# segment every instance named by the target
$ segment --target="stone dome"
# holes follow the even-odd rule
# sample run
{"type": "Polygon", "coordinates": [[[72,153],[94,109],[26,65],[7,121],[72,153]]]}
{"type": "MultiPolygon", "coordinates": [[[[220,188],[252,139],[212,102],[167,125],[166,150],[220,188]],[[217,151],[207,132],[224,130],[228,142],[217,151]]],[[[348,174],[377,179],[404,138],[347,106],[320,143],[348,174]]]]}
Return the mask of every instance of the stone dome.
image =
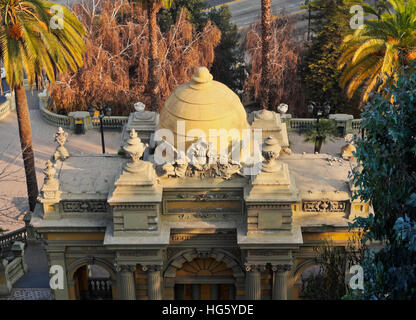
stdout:
{"type": "MultiPolygon", "coordinates": [[[[176,148],[178,148],[178,142],[182,139],[196,137],[191,141],[185,142],[185,150],[195,141],[199,135],[196,130],[201,130],[205,135],[208,142],[213,142],[214,136],[210,135],[210,130],[219,130],[224,129],[228,131],[232,130],[240,136],[238,140],[242,139],[243,130],[250,128],[245,110],[238,96],[224,84],[213,80],[213,77],[206,67],[199,67],[192,76],[192,80],[185,83],[178,87],[168,98],[160,114],[159,129],[168,129],[172,131],[175,139],[173,143],[176,148]],[[185,128],[184,130],[178,130],[178,121],[183,121],[185,128]]],[[[220,141],[218,137],[217,150],[220,151],[220,141]]],[[[229,136],[228,141],[228,148],[232,140],[229,136]]]]}

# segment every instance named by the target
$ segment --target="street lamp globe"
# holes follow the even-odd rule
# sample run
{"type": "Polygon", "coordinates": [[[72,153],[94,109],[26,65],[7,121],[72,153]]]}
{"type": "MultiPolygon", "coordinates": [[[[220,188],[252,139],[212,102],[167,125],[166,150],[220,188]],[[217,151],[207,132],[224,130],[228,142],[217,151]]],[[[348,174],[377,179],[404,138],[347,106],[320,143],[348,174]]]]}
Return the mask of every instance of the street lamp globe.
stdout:
{"type": "Polygon", "coordinates": [[[330,112],[331,108],[329,104],[327,102],[324,106],[324,111],[327,116],[330,112]]]}
{"type": "Polygon", "coordinates": [[[308,111],[311,115],[314,111],[314,107],[315,107],[313,102],[311,102],[307,107],[308,109],[308,111]]]}

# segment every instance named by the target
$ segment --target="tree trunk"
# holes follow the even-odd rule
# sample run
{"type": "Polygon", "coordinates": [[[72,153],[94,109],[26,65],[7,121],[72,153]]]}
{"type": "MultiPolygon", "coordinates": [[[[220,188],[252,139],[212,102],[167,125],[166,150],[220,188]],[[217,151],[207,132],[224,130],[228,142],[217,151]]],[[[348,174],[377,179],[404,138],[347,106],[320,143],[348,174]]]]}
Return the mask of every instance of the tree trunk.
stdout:
{"type": "Polygon", "coordinates": [[[315,141],[315,144],[314,153],[319,153],[321,152],[321,148],[323,143],[323,141],[322,137],[317,137],[315,141]]]}
{"type": "Polygon", "coordinates": [[[148,1],[147,5],[147,9],[149,24],[149,43],[150,41],[149,50],[149,82],[150,90],[151,106],[152,110],[159,111],[161,102],[160,98],[159,77],[159,64],[158,59],[157,36],[157,23],[156,14],[160,9],[162,4],[157,1],[148,1]]]}
{"type": "Polygon", "coordinates": [[[261,0],[262,20],[262,62],[261,83],[261,87],[262,93],[260,102],[263,109],[267,109],[269,102],[269,87],[267,79],[270,75],[270,56],[271,40],[272,32],[271,25],[272,21],[271,14],[271,0],[261,0]]]}
{"type": "Polygon", "coordinates": [[[29,111],[24,85],[22,83],[14,87],[16,108],[19,130],[21,146],[26,178],[27,189],[30,212],[33,211],[35,207],[38,194],[38,188],[34,160],[34,155],[32,143],[31,126],[30,122],[29,111]]]}

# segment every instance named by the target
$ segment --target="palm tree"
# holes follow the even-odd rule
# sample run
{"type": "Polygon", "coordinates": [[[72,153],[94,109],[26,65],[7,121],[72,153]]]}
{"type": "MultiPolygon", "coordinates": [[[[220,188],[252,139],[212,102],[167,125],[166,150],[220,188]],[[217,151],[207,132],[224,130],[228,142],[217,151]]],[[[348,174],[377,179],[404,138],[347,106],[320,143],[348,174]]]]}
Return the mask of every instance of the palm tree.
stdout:
{"type": "Polygon", "coordinates": [[[270,57],[272,29],[271,24],[272,24],[271,7],[271,0],[261,0],[261,6],[262,18],[261,22],[262,26],[262,35],[261,33],[262,41],[262,62],[261,83],[262,93],[260,102],[263,109],[267,109],[269,101],[269,89],[267,81],[268,77],[270,77],[270,57]]]}
{"type": "Polygon", "coordinates": [[[305,139],[304,141],[310,143],[314,143],[314,153],[320,153],[322,145],[326,143],[328,137],[331,141],[335,141],[334,137],[336,137],[337,133],[336,128],[332,120],[320,120],[318,124],[310,128],[304,133],[305,139]]]}
{"type": "Polygon", "coordinates": [[[358,29],[352,34],[348,35],[344,38],[343,53],[339,60],[338,68],[343,69],[340,81],[341,86],[347,88],[347,95],[351,98],[357,89],[362,88],[362,100],[367,102],[370,92],[376,90],[380,91],[393,76],[394,79],[401,66],[405,65],[416,58],[416,0],[388,0],[390,6],[387,6],[385,12],[381,14],[375,9],[370,7],[366,7],[368,12],[377,16],[377,19],[366,19],[362,29],[358,29]]]}
{"type": "Polygon", "coordinates": [[[162,7],[166,8],[170,8],[172,6],[173,0],[136,0],[143,8],[147,10],[148,17],[149,23],[149,62],[148,67],[150,94],[151,102],[151,106],[157,110],[159,110],[161,101],[160,97],[159,78],[159,64],[158,60],[157,39],[157,14],[162,7]]]}
{"type": "Polygon", "coordinates": [[[29,112],[24,85],[24,72],[27,77],[30,86],[42,79],[44,73],[50,82],[54,81],[57,73],[66,71],[68,66],[75,71],[82,63],[82,54],[85,49],[83,39],[84,29],[78,20],[66,7],[42,0],[0,0],[0,59],[4,64],[6,72],[6,79],[10,87],[14,91],[22,154],[24,164],[30,210],[34,211],[38,190],[35,168],[29,112]]]}

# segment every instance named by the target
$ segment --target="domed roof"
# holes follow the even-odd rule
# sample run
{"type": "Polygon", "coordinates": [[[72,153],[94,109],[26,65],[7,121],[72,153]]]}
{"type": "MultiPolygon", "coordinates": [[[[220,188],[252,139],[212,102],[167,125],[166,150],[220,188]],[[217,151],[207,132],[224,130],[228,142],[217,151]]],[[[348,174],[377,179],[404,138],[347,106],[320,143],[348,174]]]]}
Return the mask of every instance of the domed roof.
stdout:
{"type": "MultiPolygon", "coordinates": [[[[212,141],[213,136],[210,134],[210,130],[219,130],[224,129],[230,132],[233,128],[238,130],[241,140],[243,129],[249,129],[246,112],[240,100],[236,94],[225,85],[214,80],[206,67],[199,67],[194,74],[191,81],[185,83],[178,87],[167,99],[160,115],[159,125],[159,129],[168,129],[172,131],[175,139],[174,144],[177,149],[178,139],[189,137],[195,137],[199,135],[189,131],[194,129],[201,130],[206,135],[207,141],[212,141]],[[185,128],[184,130],[178,130],[178,121],[183,121],[185,128]]],[[[186,148],[198,138],[193,139],[195,140],[186,143],[186,148]]],[[[219,141],[216,148],[220,151],[219,141]]]]}

